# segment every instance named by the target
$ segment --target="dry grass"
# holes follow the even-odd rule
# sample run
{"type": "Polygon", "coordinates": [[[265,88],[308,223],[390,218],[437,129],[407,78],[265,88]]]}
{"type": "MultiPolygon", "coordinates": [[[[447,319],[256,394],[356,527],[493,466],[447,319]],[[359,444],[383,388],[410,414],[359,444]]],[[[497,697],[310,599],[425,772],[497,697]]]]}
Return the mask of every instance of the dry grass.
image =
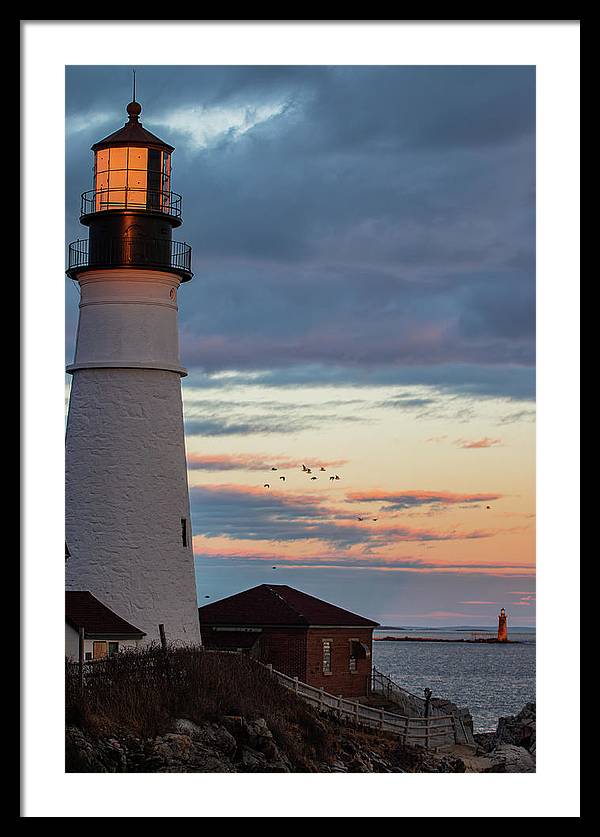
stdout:
{"type": "Polygon", "coordinates": [[[143,650],[121,653],[87,666],[83,691],[79,689],[77,665],[67,664],[66,691],[67,721],[97,734],[124,732],[144,738],[159,735],[171,727],[174,718],[187,718],[195,722],[216,721],[227,715],[242,716],[247,719],[264,718],[283,750],[294,753],[296,762],[308,764],[315,759],[326,760],[333,756],[335,747],[331,733],[304,702],[271,678],[264,668],[245,655],[204,651],[196,648],[170,648],[167,652],[152,646],[143,650]]]}

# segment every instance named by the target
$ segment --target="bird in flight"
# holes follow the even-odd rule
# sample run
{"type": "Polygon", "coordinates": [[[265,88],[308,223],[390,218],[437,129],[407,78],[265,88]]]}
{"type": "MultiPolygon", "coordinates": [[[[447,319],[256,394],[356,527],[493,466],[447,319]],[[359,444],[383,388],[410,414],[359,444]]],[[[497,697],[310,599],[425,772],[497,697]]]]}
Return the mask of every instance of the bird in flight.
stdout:
{"type": "Polygon", "coordinates": [[[204,598],[208,598],[207,599],[211,597],[209,595],[205,595],[204,598]]]}
{"type": "Polygon", "coordinates": [[[335,475],[334,479],[337,480],[338,480],[341,478],[337,475],[335,475]]]}
{"type": "Polygon", "coordinates": [[[286,477],[285,479],[285,476],[280,476],[280,478],[279,476],[280,480],[285,481],[286,477]]]}
{"type": "Polygon", "coordinates": [[[302,464],[302,469],[305,473],[306,472],[309,470],[305,464],[302,464]]]}
{"type": "Polygon", "coordinates": [[[358,521],[362,521],[365,519],[361,517],[358,517],[357,519],[358,521]]]}
{"type": "Polygon", "coordinates": [[[326,470],[325,467],[320,467],[320,471],[323,472],[327,471],[326,470]]]}
{"type": "Polygon", "coordinates": [[[330,481],[337,479],[334,477],[336,476],[331,476],[329,477],[330,481]]]}
{"type": "Polygon", "coordinates": [[[312,480],[316,480],[317,478],[316,476],[312,476],[311,479],[312,480]]]}
{"type": "Polygon", "coordinates": [[[272,567],[273,571],[274,570],[278,568],[275,566],[272,567]]]}
{"type": "Polygon", "coordinates": [[[489,506],[486,506],[486,509],[491,509],[491,506],[487,505],[489,506]]]}
{"type": "Polygon", "coordinates": [[[375,522],[379,519],[377,518],[372,518],[372,521],[375,522]]]}
{"type": "Polygon", "coordinates": [[[277,467],[272,467],[271,469],[272,471],[276,471],[278,470],[277,467]]]}
{"type": "Polygon", "coordinates": [[[264,486],[262,487],[266,488],[270,488],[270,484],[264,484],[264,486]]]}

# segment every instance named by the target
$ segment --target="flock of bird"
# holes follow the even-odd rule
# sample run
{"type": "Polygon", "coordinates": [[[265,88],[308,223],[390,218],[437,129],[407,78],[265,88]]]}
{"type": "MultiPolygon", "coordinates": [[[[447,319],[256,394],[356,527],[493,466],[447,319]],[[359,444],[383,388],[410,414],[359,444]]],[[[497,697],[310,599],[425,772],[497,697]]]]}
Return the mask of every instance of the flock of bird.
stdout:
{"type": "MultiPolygon", "coordinates": [[[[317,480],[318,476],[312,475],[312,469],[304,464],[303,463],[301,467],[303,472],[310,476],[310,480],[317,480]]],[[[328,476],[330,481],[340,480],[341,478],[338,474],[328,476]]],[[[270,489],[271,487],[270,483],[266,483],[262,486],[267,489],[270,489]]],[[[286,481],[286,477],[287,476],[283,475],[278,478],[284,482],[286,481]]],[[[319,469],[320,472],[326,472],[326,468],[322,466],[319,469]]],[[[278,469],[276,466],[271,467],[271,471],[277,471],[278,469]]]]}

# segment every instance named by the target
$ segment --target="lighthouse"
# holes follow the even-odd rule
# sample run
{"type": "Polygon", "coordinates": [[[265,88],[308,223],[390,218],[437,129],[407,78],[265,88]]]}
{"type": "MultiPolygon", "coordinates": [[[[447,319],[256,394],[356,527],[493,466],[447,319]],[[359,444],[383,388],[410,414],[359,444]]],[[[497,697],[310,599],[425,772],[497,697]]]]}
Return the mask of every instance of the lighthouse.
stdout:
{"type": "Polygon", "coordinates": [[[502,607],[499,614],[498,619],[498,631],[497,638],[499,642],[508,642],[507,625],[507,616],[504,608],[502,607]]]}
{"type": "Polygon", "coordinates": [[[128,105],[126,125],[92,146],[94,157],[93,188],[82,195],[80,223],[89,229],[89,238],[69,244],[68,276],[76,282],[81,296],[74,362],[66,368],[72,377],[66,436],[66,590],[88,591],[118,615],[146,634],[145,642],[159,641],[159,625],[163,626],[167,641],[176,645],[200,643],[183,426],[181,379],[186,373],[179,359],[178,300],[181,286],[192,278],[190,246],[172,239],[173,230],[181,226],[181,196],[171,191],[172,147],[143,127],[135,94],[128,105]]]}

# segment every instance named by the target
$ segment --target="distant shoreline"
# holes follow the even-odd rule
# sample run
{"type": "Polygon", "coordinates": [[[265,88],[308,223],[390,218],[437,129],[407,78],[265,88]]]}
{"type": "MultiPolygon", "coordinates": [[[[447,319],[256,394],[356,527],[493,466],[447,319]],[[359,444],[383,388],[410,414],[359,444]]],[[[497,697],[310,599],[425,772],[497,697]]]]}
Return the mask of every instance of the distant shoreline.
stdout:
{"type": "Polygon", "coordinates": [[[457,638],[419,637],[408,636],[387,636],[381,637],[373,636],[373,641],[404,642],[434,642],[457,643],[486,644],[522,644],[517,640],[499,640],[495,637],[485,638],[457,638]]]}

